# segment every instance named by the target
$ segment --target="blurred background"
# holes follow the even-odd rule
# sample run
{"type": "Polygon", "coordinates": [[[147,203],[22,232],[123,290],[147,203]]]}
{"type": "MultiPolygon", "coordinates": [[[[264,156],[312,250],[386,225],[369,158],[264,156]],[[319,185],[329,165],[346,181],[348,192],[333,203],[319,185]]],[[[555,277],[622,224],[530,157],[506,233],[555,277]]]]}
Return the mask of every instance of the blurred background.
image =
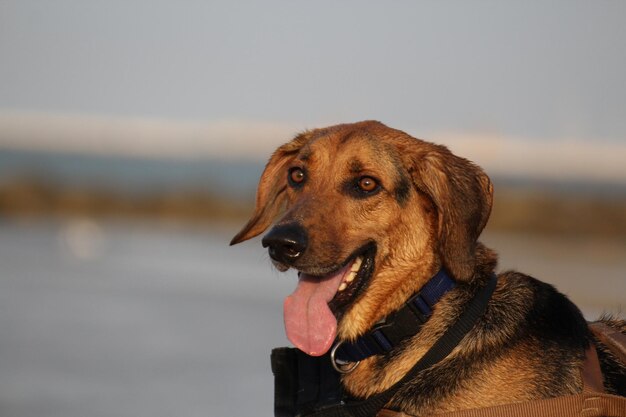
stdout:
{"type": "Polygon", "coordinates": [[[0,416],[272,416],[273,381],[269,365],[270,348],[287,344],[282,328],[282,299],[295,288],[295,275],[275,272],[257,239],[232,248],[227,243],[251,212],[257,180],[271,151],[304,129],[373,118],[420,138],[443,144],[485,168],[495,182],[495,208],[482,240],[500,252],[500,269],[519,269],[557,286],[579,305],[589,320],[604,312],[620,313],[625,305],[626,279],[626,3],[606,1],[501,2],[318,1],[312,2],[147,1],[56,1],[0,0],[0,416]]]}

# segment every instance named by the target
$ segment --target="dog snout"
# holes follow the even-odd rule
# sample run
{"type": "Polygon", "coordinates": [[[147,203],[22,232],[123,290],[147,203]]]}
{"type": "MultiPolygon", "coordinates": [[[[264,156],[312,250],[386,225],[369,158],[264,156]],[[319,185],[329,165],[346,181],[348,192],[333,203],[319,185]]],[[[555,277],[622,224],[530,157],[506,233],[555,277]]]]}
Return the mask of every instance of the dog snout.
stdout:
{"type": "Polygon", "coordinates": [[[287,264],[292,264],[298,260],[303,254],[307,247],[308,239],[307,234],[304,228],[298,224],[276,225],[262,240],[263,247],[267,247],[270,257],[275,261],[287,264]]]}

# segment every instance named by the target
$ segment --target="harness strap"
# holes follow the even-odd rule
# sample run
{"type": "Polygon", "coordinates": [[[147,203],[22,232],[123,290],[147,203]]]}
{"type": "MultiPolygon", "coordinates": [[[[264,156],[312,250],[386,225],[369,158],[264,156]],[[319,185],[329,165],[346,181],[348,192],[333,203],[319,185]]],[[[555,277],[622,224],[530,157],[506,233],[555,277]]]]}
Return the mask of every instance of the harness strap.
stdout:
{"type": "Polygon", "coordinates": [[[583,384],[583,390],[585,391],[601,393],[605,392],[604,388],[603,377],[597,353],[595,348],[592,344],[587,350],[581,373],[583,384]]]}
{"type": "MultiPolygon", "coordinates": [[[[581,393],[553,398],[476,409],[464,410],[437,414],[430,417],[563,417],[626,417],[626,397],[607,394],[603,392],[602,379],[600,368],[595,349],[592,345],[586,352],[586,358],[581,371],[583,382],[583,389],[581,393]]],[[[375,417],[413,417],[408,414],[387,409],[383,409],[375,417]]]]}
{"type": "MultiPolygon", "coordinates": [[[[551,417],[626,417],[626,397],[622,397],[608,394],[591,392],[587,391],[574,395],[529,402],[510,404],[500,406],[437,414],[430,417],[551,417]]],[[[376,417],[412,417],[407,414],[390,410],[382,410],[376,417]]]]}

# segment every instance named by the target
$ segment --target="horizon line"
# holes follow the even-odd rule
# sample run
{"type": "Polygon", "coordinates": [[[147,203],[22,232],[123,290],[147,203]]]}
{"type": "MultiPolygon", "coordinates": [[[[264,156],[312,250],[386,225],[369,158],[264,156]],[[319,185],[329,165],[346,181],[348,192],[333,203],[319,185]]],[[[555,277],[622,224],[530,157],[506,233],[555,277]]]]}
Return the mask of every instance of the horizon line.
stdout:
{"type": "MultiPolygon", "coordinates": [[[[224,119],[220,120],[190,121],[159,118],[110,116],[9,110],[0,110],[0,148],[30,151],[58,152],[150,158],[193,159],[200,157],[217,157],[226,159],[267,160],[276,147],[288,141],[298,133],[307,130],[311,126],[299,126],[294,123],[251,120],[224,119]]],[[[457,155],[473,161],[492,174],[554,180],[577,180],[626,183],[626,165],[622,162],[626,151],[626,141],[602,138],[571,138],[549,139],[527,138],[499,134],[495,132],[463,132],[453,131],[423,132],[427,135],[415,134],[417,129],[401,129],[413,136],[445,145],[457,155]]]]}

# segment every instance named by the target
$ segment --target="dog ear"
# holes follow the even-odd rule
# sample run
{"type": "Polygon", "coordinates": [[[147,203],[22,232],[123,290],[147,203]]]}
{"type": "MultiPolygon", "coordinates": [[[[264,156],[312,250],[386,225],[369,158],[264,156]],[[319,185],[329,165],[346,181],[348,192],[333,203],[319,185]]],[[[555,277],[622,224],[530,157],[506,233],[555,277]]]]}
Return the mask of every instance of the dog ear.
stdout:
{"type": "Polygon", "coordinates": [[[412,144],[417,151],[407,153],[411,159],[408,166],[415,186],[430,197],[438,211],[439,248],[444,266],[457,280],[469,280],[474,274],[477,239],[485,226],[490,215],[493,198],[493,187],[489,178],[480,167],[465,159],[452,154],[446,147],[420,141],[422,145],[412,144]]]}
{"type": "Polygon", "coordinates": [[[281,211],[285,201],[285,190],[287,186],[287,167],[294,157],[308,140],[308,135],[305,133],[299,135],[294,139],[278,148],[273,154],[267,164],[261,176],[257,189],[255,209],[253,215],[244,227],[233,238],[229,244],[232,245],[245,241],[258,235],[268,228],[281,211]]]}

